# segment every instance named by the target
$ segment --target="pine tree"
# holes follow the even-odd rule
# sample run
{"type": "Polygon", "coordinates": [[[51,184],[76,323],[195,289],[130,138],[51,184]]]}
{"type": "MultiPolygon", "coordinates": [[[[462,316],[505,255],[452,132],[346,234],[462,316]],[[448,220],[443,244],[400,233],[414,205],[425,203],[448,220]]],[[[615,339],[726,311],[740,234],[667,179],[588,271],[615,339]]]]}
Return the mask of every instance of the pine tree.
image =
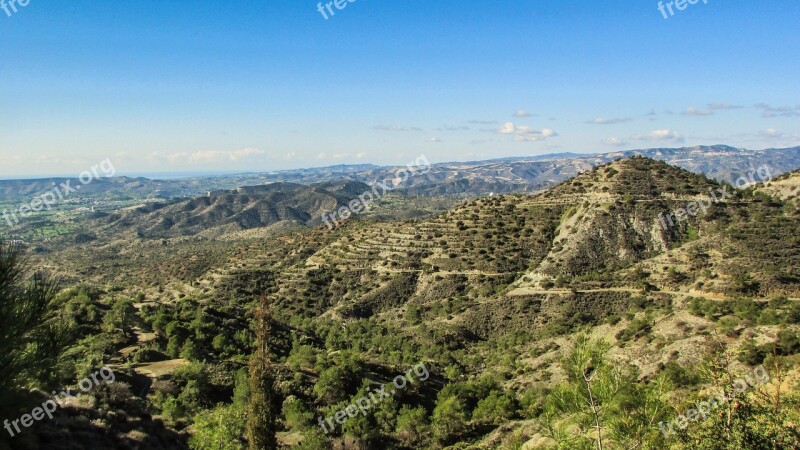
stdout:
{"type": "MultiPolygon", "coordinates": [[[[0,242],[0,399],[4,399],[9,392],[20,386],[36,386],[53,379],[57,358],[72,342],[68,327],[64,325],[55,302],[59,287],[59,283],[40,274],[34,274],[30,279],[26,277],[29,267],[20,249],[13,245],[6,245],[0,242]]],[[[8,402],[0,400],[0,409],[6,406],[8,402]]]]}
{"type": "Polygon", "coordinates": [[[272,330],[272,320],[269,307],[266,303],[266,299],[262,297],[255,311],[256,350],[251,358],[249,370],[250,398],[248,404],[246,431],[246,436],[251,450],[270,450],[277,449],[277,442],[276,437],[278,412],[280,407],[270,355],[268,340],[272,330]]]}

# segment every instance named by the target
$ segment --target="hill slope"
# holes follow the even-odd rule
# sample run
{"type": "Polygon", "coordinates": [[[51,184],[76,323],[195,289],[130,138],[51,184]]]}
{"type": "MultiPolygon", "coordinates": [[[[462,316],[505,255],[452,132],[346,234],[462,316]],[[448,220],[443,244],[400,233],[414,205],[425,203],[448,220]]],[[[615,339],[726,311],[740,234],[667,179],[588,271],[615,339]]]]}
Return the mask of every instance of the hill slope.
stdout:
{"type": "MultiPolygon", "coordinates": [[[[557,435],[548,432],[564,425],[563,433],[585,437],[565,416],[547,413],[562,392],[582,393],[584,379],[575,385],[568,359],[584,334],[607,342],[609,363],[626,377],[617,384],[625,395],[609,397],[604,406],[619,408],[618,416],[603,416],[605,431],[636,415],[631,407],[644,399],[661,406],[638,430],[626,430],[623,448],[634,448],[636,439],[646,439],[652,449],[666,446],[652,417],[669,421],[702,399],[710,387],[721,388],[701,370],[725,352],[726,366],[710,365],[708,369],[749,373],[773,356],[783,358],[781,412],[763,429],[796,431],[799,404],[791,392],[798,379],[800,304],[800,217],[792,205],[759,192],[760,187],[739,190],[659,161],[637,157],[612,161],[538,194],[495,195],[465,202],[433,218],[386,223],[354,219],[331,231],[322,226],[308,231],[269,235],[224,234],[224,241],[189,235],[160,241],[136,239],[92,242],[43,254],[53,271],[78,282],[105,287],[103,309],[120,297],[135,298],[142,326],[156,338],[142,343],[126,341],[121,361],[143,369],[166,358],[165,365],[193,362],[198,381],[186,383],[186,369],[173,381],[161,373],[154,379],[152,402],[179,429],[205,428],[209,420],[184,428],[195,417],[177,407],[196,408],[197,389],[213,375],[215,385],[205,388],[226,406],[206,407],[214,414],[224,414],[233,394],[233,381],[253,347],[248,334],[253,307],[268,307],[273,322],[270,345],[282,397],[297,402],[278,438],[287,445],[302,440],[311,447],[372,445],[382,448],[511,448],[525,441],[532,448],[554,448],[557,435]],[[431,375],[329,436],[315,432],[315,417],[327,417],[364,396],[365,389],[392,382],[393,377],[423,363],[431,375]],[[702,202],[706,209],[665,226],[664,216],[702,202]],[[667,385],[657,398],[647,396],[667,385]]],[[[184,231],[215,202],[197,199],[168,206],[186,209],[184,231]]],[[[258,192],[220,193],[239,200],[219,204],[249,205],[270,193],[258,192]]],[[[694,448],[699,435],[689,434],[671,442],[677,448],[694,448]]],[[[221,216],[238,219],[241,206],[221,216]]],[[[753,424],[757,419],[736,417],[736,423],[753,424]]],[[[575,414],[591,418],[583,404],[575,414]]],[[[775,411],[772,402],[757,411],[775,411]]],[[[770,384],[770,396],[780,388],[770,384]]]]}

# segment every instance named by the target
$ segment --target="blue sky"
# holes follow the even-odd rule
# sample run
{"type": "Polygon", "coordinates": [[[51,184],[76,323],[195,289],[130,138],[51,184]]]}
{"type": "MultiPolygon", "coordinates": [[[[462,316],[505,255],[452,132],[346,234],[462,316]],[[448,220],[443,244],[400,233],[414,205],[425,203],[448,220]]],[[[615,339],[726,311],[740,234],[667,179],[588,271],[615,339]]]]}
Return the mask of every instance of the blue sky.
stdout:
{"type": "Polygon", "coordinates": [[[433,162],[564,152],[603,152],[634,148],[669,147],[723,143],[752,149],[800,145],[800,36],[797,32],[800,4],[795,0],[701,0],[665,20],[656,1],[470,0],[356,0],[325,20],[314,0],[134,1],[33,0],[10,15],[0,10],[0,176],[77,173],[109,157],[119,173],[282,169],[348,163],[404,164],[423,153],[433,162]]]}

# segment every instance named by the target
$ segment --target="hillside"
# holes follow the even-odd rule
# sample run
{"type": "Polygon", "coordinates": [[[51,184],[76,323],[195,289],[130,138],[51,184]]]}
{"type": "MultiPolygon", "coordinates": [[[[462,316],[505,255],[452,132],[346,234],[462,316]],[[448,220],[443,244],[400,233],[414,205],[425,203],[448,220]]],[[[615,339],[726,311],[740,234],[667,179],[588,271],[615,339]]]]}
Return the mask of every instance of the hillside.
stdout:
{"type": "MultiPolygon", "coordinates": [[[[739,374],[774,357],[785,358],[787,386],[796,386],[799,345],[795,345],[800,317],[800,247],[797,208],[757,193],[758,189],[734,190],[708,178],[647,158],[633,157],[598,166],[539,194],[493,195],[468,201],[432,218],[389,222],[354,219],[331,231],[323,225],[309,231],[276,233],[262,227],[243,232],[245,211],[267,201],[288,203],[307,194],[298,186],[244,189],[130,214],[124,229],[163,232],[140,227],[158,217],[183,217],[173,238],[154,240],[120,236],[64,247],[56,243],[39,248],[41,261],[68,281],[92,287],[74,311],[84,311],[90,303],[109,310],[119,297],[129,298],[137,312],[137,335],[97,334],[118,344],[103,344],[104,352],[126,370],[152,377],[151,408],[171,426],[188,433],[207,432],[207,414],[223,421],[242,406],[234,393],[252,344],[247,335],[254,308],[270,305],[274,332],[269,339],[283,396],[311,415],[288,415],[279,439],[285,443],[305,442],[312,448],[326,448],[324,442],[343,446],[381,442],[382,448],[442,448],[459,442],[487,449],[523,441],[531,448],[553,448],[555,440],[548,427],[566,426],[568,417],[545,426],[553,394],[571,382],[566,357],[583,335],[607,341],[614,366],[630,371],[631,402],[613,408],[631,408],[656,378],[675,384],[664,396],[669,405],[682,405],[711,382],[700,369],[724,352],[731,360],[725,368],[739,374]],[[327,416],[363,395],[363,386],[375,386],[421,362],[430,370],[430,380],[410,388],[383,410],[368,413],[364,428],[349,428],[326,437],[315,431],[317,415],[327,416]],[[660,218],[695,202],[707,202],[707,210],[665,228],[660,218]],[[194,380],[202,384],[202,395],[225,404],[193,403],[194,380]],[[443,432],[443,407],[455,397],[458,405],[443,432]],[[210,212],[221,202],[241,206],[223,213],[210,212]],[[727,189],[728,193],[715,203],[709,193],[727,189]],[[206,226],[219,219],[230,223],[222,227],[206,226]],[[387,413],[395,426],[379,425],[387,413]],[[419,417],[409,429],[411,407],[419,417]],[[186,429],[187,423],[201,423],[200,428],[186,429]]],[[[659,443],[658,427],[644,427],[640,438],[659,443]]],[[[788,407],[785,429],[797,429],[796,406],[788,407]]],[[[786,405],[798,405],[788,389],[782,393],[786,405]]],[[[315,195],[336,198],[317,186],[315,195]]]]}
{"type": "Polygon", "coordinates": [[[337,210],[362,193],[371,189],[368,185],[354,182],[330,182],[309,186],[287,183],[276,183],[268,185],[238,188],[232,191],[214,191],[203,197],[168,203],[152,203],[142,206],[127,209],[99,218],[96,234],[135,232],[138,237],[152,238],[196,235],[213,236],[238,231],[273,226],[319,225],[322,221],[322,214],[337,210]]]}
{"type": "Polygon", "coordinates": [[[796,170],[789,173],[784,174],[765,184],[757,189],[759,191],[776,198],[798,204],[800,201],[800,170],[796,170]]]}
{"type": "Polygon", "coordinates": [[[138,236],[154,238],[182,235],[186,236],[206,230],[208,236],[272,225],[277,229],[318,224],[313,218],[322,213],[321,205],[342,206],[339,202],[348,202],[367,190],[359,188],[335,200],[324,197],[338,196],[342,183],[373,185],[391,180],[398,182],[377,210],[361,215],[379,220],[408,219],[427,216],[447,209],[462,199],[494,194],[540,192],[592,168],[623,158],[642,156],[660,160],[719,181],[736,182],[757,170],[765,176],[751,181],[765,181],[800,167],[800,147],[754,151],[719,145],[715,146],[671,149],[663,148],[585,155],[568,153],[457,163],[423,164],[414,174],[401,182],[396,173],[400,168],[369,165],[336,166],[265,173],[257,173],[171,180],[153,180],[121,177],[97,179],[41,211],[24,216],[14,213],[52,187],[52,183],[68,183],[77,187],[80,181],[63,179],[0,181],[0,210],[11,211],[12,220],[0,220],[0,237],[34,244],[81,230],[87,235],[78,240],[92,239],[94,224],[87,224],[84,218],[111,216],[117,223],[107,231],[129,235],[128,224],[142,222],[131,215],[151,214],[152,218],[138,236]],[[272,184],[272,189],[285,189],[287,197],[298,197],[283,206],[279,198],[261,205],[247,205],[248,200],[234,196],[215,195],[214,204],[208,202],[209,192],[233,191],[272,184]],[[301,185],[306,187],[311,204],[303,205],[301,185]],[[332,191],[314,193],[314,188],[332,191]]]}

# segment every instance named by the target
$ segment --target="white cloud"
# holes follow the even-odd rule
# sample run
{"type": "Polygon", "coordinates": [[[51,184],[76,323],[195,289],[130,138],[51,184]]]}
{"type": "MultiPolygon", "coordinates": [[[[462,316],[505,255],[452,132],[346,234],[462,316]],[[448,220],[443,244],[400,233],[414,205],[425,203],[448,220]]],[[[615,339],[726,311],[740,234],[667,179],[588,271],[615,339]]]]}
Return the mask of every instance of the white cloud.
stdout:
{"type": "Polygon", "coordinates": [[[662,142],[666,141],[679,143],[684,141],[684,139],[681,135],[674,131],[665,129],[661,129],[659,130],[654,130],[649,133],[645,135],[632,135],[630,139],[639,141],[662,142]]]}
{"type": "Polygon", "coordinates": [[[495,131],[498,133],[506,135],[513,135],[516,142],[523,142],[540,141],[552,137],[559,136],[553,129],[544,128],[541,130],[534,130],[527,126],[517,126],[511,122],[507,122],[495,131]]]}
{"type": "Polygon", "coordinates": [[[513,134],[517,131],[517,127],[511,122],[506,122],[502,127],[497,130],[500,134],[513,134]]]}
{"type": "Polygon", "coordinates": [[[367,156],[367,153],[365,152],[360,152],[355,155],[356,159],[362,159],[367,156]]]}
{"type": "Polygon", "coordinates": [[[518,109],[513,115],[514,117],[523,118],[531,117],[534,116],[523,109],[518,109]]]}
{"type": "Polygon", "coordinates": [[[612,146],[619,147],[628,145],[628,143],[622,140],[615,137],[610,137],[612,138],[607,138],[602,140],[602,144],[609,146],[612,146]]]}
{"type": "Polygon", "coordinates": [[[768,128],[757,133],[759,137],[768,141],[789,142],[793,142],[800,141],[800,136],[793,134],[788,134],[780,131],[775,128],[768,128]]]}
{"type": "Polygon", "coordinates": [[[588,122],[589,123],[600,125],[607,125],[623,123],[628,122],[633,120],[630,118],[619,118],[605,119],[601,117],[598,117],[588,122]]]}

